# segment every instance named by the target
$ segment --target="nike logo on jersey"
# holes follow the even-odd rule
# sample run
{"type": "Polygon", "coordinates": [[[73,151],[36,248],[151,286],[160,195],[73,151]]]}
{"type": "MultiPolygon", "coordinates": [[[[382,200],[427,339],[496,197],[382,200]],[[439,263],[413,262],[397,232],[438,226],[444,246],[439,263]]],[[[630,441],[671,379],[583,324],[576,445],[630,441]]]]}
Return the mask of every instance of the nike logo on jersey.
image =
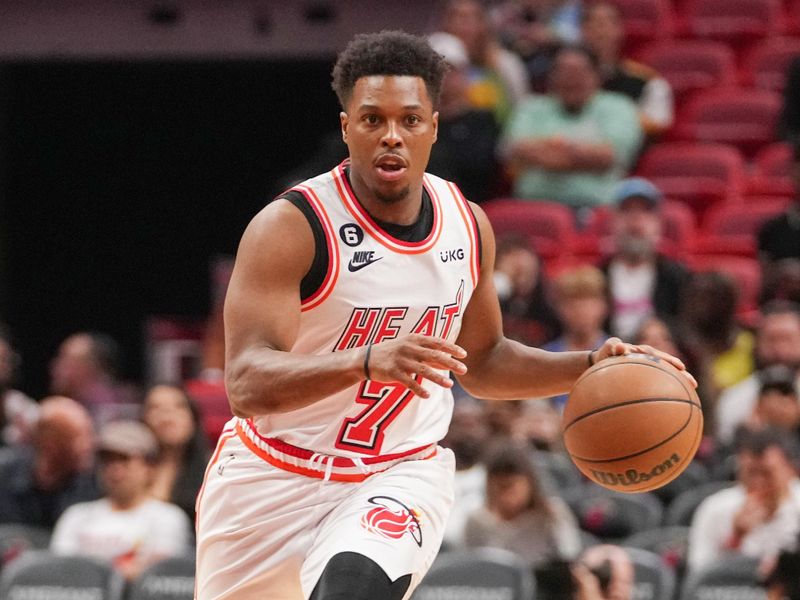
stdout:
{"type": "Polygon", "coordinates": [[[374,257],[374,251],[356,251],[348,264],[348,270],[351,272],[355,272],[383,258],[384,257],[374,257]]]}

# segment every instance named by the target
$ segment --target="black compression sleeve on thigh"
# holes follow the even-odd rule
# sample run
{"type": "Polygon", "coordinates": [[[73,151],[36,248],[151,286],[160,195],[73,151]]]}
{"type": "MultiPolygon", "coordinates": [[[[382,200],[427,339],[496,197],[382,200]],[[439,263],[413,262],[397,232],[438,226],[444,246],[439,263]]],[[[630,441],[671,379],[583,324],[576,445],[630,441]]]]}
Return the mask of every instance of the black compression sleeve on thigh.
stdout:
{"type": "Polygon", "coordinates": [[[392,582],[382,568],[373,560],[361,554],[353,552],[343,552],[335,555],[329,560],[312,593],[309,600],[402,600],[411,583],[411,574],[405,575],[392,582]]]}

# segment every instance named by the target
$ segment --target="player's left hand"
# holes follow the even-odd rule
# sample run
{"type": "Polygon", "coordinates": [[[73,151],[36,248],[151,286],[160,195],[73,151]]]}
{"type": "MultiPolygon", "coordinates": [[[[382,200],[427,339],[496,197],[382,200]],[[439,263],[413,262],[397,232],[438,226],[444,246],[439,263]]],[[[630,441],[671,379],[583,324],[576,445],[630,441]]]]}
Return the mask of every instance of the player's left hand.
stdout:
{"type": "Polygon", "coordinates": [[[656,356],[668,362],[680,371],[687,378],[695,389],[697,386],[697,382],[693,376],[687,371],[684,363],[678,358],[672,355],[654,348],[648,345],[638,345],[626,343],[616,337],[612,337],[605,341],[605,343],[592,353],[593,362],[596,363],[604,359],[615,356],[620,356],[634,353],[645,354],[656,356]]]}

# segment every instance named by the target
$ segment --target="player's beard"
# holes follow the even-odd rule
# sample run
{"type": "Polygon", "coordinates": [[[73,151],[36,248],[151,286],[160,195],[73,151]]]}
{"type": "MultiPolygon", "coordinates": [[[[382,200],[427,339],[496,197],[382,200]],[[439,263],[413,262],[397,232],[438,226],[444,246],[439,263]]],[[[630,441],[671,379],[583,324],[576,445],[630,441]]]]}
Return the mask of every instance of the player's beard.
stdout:
{"type": "Polygon", "coordinates": [[[384,204],[389,205],[396,203],[405,199],[409,195],[410,191],[410,185],[409,185],[392,194],[385,194],[380,191],[375,190],[375,196],[377,200],[384,204]]]}

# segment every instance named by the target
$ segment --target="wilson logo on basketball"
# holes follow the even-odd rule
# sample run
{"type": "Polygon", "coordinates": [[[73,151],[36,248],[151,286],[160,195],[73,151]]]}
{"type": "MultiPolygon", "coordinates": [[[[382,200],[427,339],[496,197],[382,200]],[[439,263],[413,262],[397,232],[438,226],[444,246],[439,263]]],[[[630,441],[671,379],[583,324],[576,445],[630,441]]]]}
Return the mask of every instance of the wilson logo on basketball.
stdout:
{"type": "Polygon", "coordinates": [[[653,478],[661,475],[671,469],[680,462],[680,458],[678,454],[674,454],[663,462],[656,465],[648,472],[642,472],[631,469],[621,473],[604,472],[591,469],[592,475],[598,483],[609,485],[617,485],[628,486],[646,482],[653,478]]]}
{"type": "Polygon", "coordinates": [[[422,547],[422,533],[417,511],[409,508],[394,498],[383,496],[374,496],[367,501],[376,506],[368,510],[361,518],[361,525],[368,531],[389,539],[400,539],[403,535],[408,534],[412,537],[418,546],[422,547]]]}

